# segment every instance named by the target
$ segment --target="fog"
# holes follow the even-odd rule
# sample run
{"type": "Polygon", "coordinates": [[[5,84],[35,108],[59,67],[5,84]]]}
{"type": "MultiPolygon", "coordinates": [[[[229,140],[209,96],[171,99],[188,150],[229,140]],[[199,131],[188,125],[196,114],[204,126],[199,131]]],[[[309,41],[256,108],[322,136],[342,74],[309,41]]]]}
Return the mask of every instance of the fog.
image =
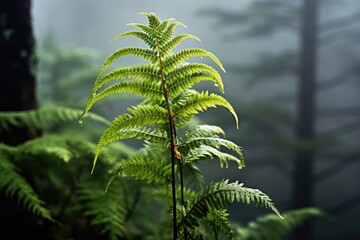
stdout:
{"type": "MultiPolygon", "coordinates": [[[[289,70],[272,76],[267,71],[262,76],[259,71],[255,80],[248,74],[244,74],[250,65],[257,63],[264,53],[273,54],[289,51],[300,51],[299,24],[291,30],[281,29],[272,34],[255,37],[246,37],[246,27],[258,20],[231,20],[231,16],[246,12],[250,3],[267,1],[233,0],[218,1],[212,0],[181,1],[165,0],[152,1],[146,0],[120,1],[110,0],[100,1],[90,0],[33,0],[33,21],[36,38],[40,47],[48,31],[52,32],[58,45],[62,47],[81,47],[98,51],[100,63],[112,52],[118,48],[135,44],[129,39],[108,43],[113,36],[132,29],[125,24],[146,21],[138,12],[154,12],[161,19],[173,18],[187,25],[187,29],[178,28],[177,33],[186,32],[199,37],[201,42],[186,40],[183,47],[201,47],[214,53],[221,61],[227,71],[223,76],[225,91],[225,96],[239,113],[240,129],[237,130],[231,115],[221,109],[213,109],[199,116],[207,123],[220,125],[228,133],[228,137],[244,147],[246,168],[241,170],[219,169],[218,162],[201,166],[205,169],[208,180],[226,178],[243,182],[250,187],[258,188],[269,194],[281,211],[290,210],[292,205],[292,180],[291,175],[294,171],[292,144],[297,144],[294,139],[288,140],[285,136],[295,138],[293,130],[289,125],[294,123],[296,116],[297,78],[298,68],[289,65],[289,70]],[[276,115],[266,112],[273,110],[270,106],[282,109],[276,115]]],[[[334,29],[318,36],[318,44],[325,46],[317,49],[317,65],[316,78],[318,83],[331,83],[324,90],[316,94],[317,121],[315,125],[315,133],[321,137],[315,139],[326,146],[318,149],[317,160],[314,164],[314,173],[325,172],[325,180],[321,180],[314,188],[314,206],[333,212],[335,218],[321,220],[316,224],[315,239],[355,239],[360,236],[357,220],[360,216],[359,160],[360,140],[359,127],[360,91],[359,72],[360,49],[358,45],[360,37],[360,16],[347,21],[343,30],[334,29]],[[329,168],[334,169],[334,174],[327,175],[329,168]],[[326,143],[330,139],[336,139],[335,143],[326,143]],[[348,161],[342,160],[350,156],[355,156],[348,161]],[[350,73],[342,73],[350,68],[350,73]]],[[[359,14],[360,6],[358,0],[348,1],[322,0],[319,13],[319,22],[323,23],[338,18],[359,14]]],[[[232,218],[244,223],[267,211],[242,206],[232,209],[232,218]]],[[[295,66],[300,62],[291,56],[283,61],[284,66],[293,61],[295,66]]],[[[291,1],[290,6],[300,10],[302,1],[291,1]]]]}

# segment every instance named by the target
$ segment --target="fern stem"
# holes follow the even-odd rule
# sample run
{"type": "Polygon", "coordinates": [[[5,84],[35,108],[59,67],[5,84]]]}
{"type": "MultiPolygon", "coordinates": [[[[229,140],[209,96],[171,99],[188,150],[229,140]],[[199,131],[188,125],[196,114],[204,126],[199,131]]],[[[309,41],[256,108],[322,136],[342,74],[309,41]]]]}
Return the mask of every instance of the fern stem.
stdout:
{"type": "Polygon", "coordinates": [[[172,182],[171,180],[172,190],[172,201],[173,223],[173,240],[177,240],[177,230],[176,197],[176,192],[175,171],[175,151],[174,153],[175,145],[175,126],[171,110],[170,105],[167,88],[166,87],[165,80],[165,76],[163,62],[161,57],[161,53],[159,45],[159,41],[158,36],[156,31],[156,36],[157,54],[159,61],[161,72],[161,81],[163,89],[163,92],[165,100],[168,113],[168,117],[170,129],[169,134],[170,132],[170,140],[171,162],[172,182]]]}
{"type": "MultiPolygon", "coordinates": [[[[181,205],[184,205],[184,186],[183,169],[183,165],[181,160],[179,161],[180,177],[180,181],[181,197],[181,205]]],[[[187,240],[188,238],[188,233],[186,228],[184,228],[184,240],[187,240]]]]}

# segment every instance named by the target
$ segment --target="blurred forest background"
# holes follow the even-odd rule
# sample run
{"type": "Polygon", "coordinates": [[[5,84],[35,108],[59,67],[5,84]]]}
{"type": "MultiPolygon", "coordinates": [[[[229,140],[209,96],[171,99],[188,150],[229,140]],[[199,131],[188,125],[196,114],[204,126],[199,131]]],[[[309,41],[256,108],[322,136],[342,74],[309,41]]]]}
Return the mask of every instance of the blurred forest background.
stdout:
{"type": "MultiPolygon", "coordinates": [[[[201,165],[205,173],[206,181],[228,178],[242,182],[249,186],[260,189],[271,197],[281,212],[297,208],[312,206],[323,210],[329,215],[304,225],[294,234],[293,239],[333,240],[338,239],[360,239],[359,221],[360,213],[360,93],[360,2],[356,0],[247,0],[240,1],[190,0],[177,1],[161,0],[155,1],[137,0],[133,1],[57,0],[50,1],[31,0],[31,15],[37,58],[33,85],[20,82],[10,83],[3,78],[1,82],[2,93],[0,111],[11,111],[29,109],[39,106],[58,105],[82,109],[103,61],[115,49],[132,44],[133,39],[126,39],[108,44],[110,38],[129,29],[126,24],[130,22],[142,22],[137,12],[155,12],[161,19],[175,18],[188,26],[186,32],[198,36],[202,42],[185,41],[183,47],[201,47],[214,53],[222,62],[227,72],[223,76],[226,97],[239,114],[240,126],[238,130],[226,110],[216,109],[200,114],[200,121],[221,126],[227,134],[228,138],[244,148],[246,168],[238,170],[235,166],[219,170],[217,160],[201,165]],[[28,106],[17,107],[11,100],[17,90],[12,84],[23,84],[22,89],[34,88],[33,104],[27,100],[28,106]]],[[[94,111],[110,119],[139,98],[131,96],[120,96],[96,107],[94,111]]],[[[240,205],[230,209],[231,218],[243,224],[268,211],[240,205]]],[[[73,134],[86,134],[96,143],[102,129],[78,126],[77,122],[68,130],[73,134]]],[[[5,39],[13,34],[10,29],[1,29],[3,35],[1,39],[5,39]]],[[[138,147],[142,143],[128,141],[129,146],[138,147]]],[[[127,58],[127,64],[134,64],[137,59],[127,58]]],[[[20,57],[28,57],[25,51],[20,53],[20,57]]],[[[6,51],[7,47],[1,46],[1,51],[6,51]]]]}

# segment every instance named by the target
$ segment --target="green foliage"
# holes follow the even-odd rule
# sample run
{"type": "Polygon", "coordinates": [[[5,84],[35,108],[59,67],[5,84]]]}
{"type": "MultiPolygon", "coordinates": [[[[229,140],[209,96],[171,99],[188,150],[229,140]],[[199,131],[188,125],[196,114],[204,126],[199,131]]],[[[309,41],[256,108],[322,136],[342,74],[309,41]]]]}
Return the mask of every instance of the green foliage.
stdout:
{"type": "MultiPolygon", "coordinates": [[[[25,232],[27,226],[31,229],[41,228],[44,220],[53,223],[53,227],[43,227],[42,232],[43,236],[50,235],[54,239],[68,239],[80,233],[90,239],[95,239],[89,235],[98,236],[104,235],[112,239],[116,239],[124,233],[124,224],[127,213],[131,210],[131,205],[127,203],[133,198],[132,194],[125,193],[121,194],[117,191],[111,199],[111,190],[105,199],[104,192],[107,180],[111,175],[113,164],[120,159],[128,157],[134,151],[125,145],[118,143],[105,148],[98,174],[90,176],[91,163],[96,145],[80,136],[55,134],[47,134],[14,147],[0,144],[0,194],[7,199],[11,200],[19,206],[17,218],[23,220],[18,220],[17,224],[24,224],[23,237],[30,237],[25,232]],[[99,202],[106,203],[106,205],[99,205],[99,202]],[[89,228],[87,222],[94,226],[89,228]]],[[[29,111],[15,112],[4,112],[0,113],[1,118],[0,131],[7,131],[9,127],[20,127],[35,128],[48,131],[50,127],[56,128],[70,122],[77,122],[81,112],[76,109],[52,106],[29,111]]],[[[3,205],[1,220],[12,219],[14,212],[14,206],[3,205]]],[[[105,119],[95,114],[91,114],[89,119],[106,123],[105,119]]],[[[122,183],[119,180],[116,184],[122,183]]]]}
{"type": "Polygon", "coordinates": [[[107,188],[118,179],[129,178],[146,182],[153,189],[154,197],[158,196],[166,202],[166,218],[172,218],[173,239],[182,238],[212,236],[215,240],[222,234],[231,239],[234,232],[229,222],[226,207],[234,202],[257,205],[269,208],[281,217],[270,198],[260,190],[242,187],[238,182],[230,183],[226,180],[212,183],[201,189],[202,173],[196,166],[198,161],[219,158],[221,167],[229,165],[228,161],[235,161],[241,170],[245,165],[241,146],[220,137],[225,135],[221,127],[206,125],[189,127],[189,122],[198,114],[210,108],[221,106],[229,110],[238,126],[238,118],[235,110],[225,98],[216,93],[196,90],[193,86],[202,81],[209,81],[215,84],[220,92],[224,93],[224,86],[220,74],[211,66],[195,62],[187,63],[189,58],[208,57],[225,73],[225,70],[220,61],[212,52],[199,48],[190,48],[174,52],[175,48],[185,39],[200,39],[190,34],[173,35],[175,27],[183,24],[169,19],[162,21],[153,13],[140,13],[148,18],[148,25],[137,23],[129,24],[139,31],[129,31],[115,36],[112,40],[130,36],[142,40],[148,47],[129,47],[121,48],[110,54],[101,67],[79,122],[83,125],[83,117],[100,101],[107,97],[118,94],[128,93],[142,96],[144,100],[137,105],[127,109],[127,113],[117,116],[103,132],[96,147],[92,172],[93,174],[103,148],[109,144],[126,139],[137,139],[146,141],[146,146],[137,154],[117,164],[117,169],[109,180],[107,188]],[[135,66],[120,67],[113,70],[108,70],[112,63],[126,56],[135,56],[146,62],[135,66]],[[195,182],[199,190],[184,187],[185,182],[190,183],[195,182]],[[179,133],[183,127],[185,131],[182,137],[179,133]],[[227,150],[234,152],[237,156],[230,154],[227,150]],[[167,191],[171,185],[171,194],[167,191]]]}
{"type": "MultiPolygon", "coordinates": [[[[72,122],[78,119],[82,111],[78,109],[71,108],[53,105],[49,105],[36,109],[24,111],[4,112],[0,112],[0,130],[5,131],[11,127],[26,127],[44,129],[48,129],[54,126],[64,123],[72,122]]],[[[108,125],[111,123],[103,117],[95,113],[91,113],[86,117],[92,120],[108,125]]]]}
{"type": "Polygon", "coordinates": [[[258,217],[255,221],[249,223],[245,226],[236,227],[236,235],[238,239],[251,240],[280,240],[284,239],[284,237],[310,218],[322,217],[326,214],[320,210],[316,208],[305,208],[301,209],[297,209],[288,211],[283,214],[284,219],[279,219],[276,215],[272,214],[268,214],[263,216],[258,217]]]}
{"type": "Polygon", "coordinates": [[[0,186],[0,191],[4,192],[6,196],[11,198],[16,197],[21,205],[35,214],[40,216],[46,219],[53,221],[53,219],[48,209],[44,206],[44,202],[43,202],[24,178],[18,171],[19,171],[13,163],[12,165],[12,153],[14,150],[4,145],[0,145],[0,173],[1,177],[0,186]]]}
{"type": "MultiPolygon", "coordinates": [[[[182,218],[179,224],[179,229],[182,225],[188,229],[193,229],[199,225],[199,221],[203,218],[207,217],[208,214],[218,210],[226,208],[229,205],[234,202],[241,202],[245,204],[249,204],[254,203],[258,206],[261,206],[272,209],[277,215],[281,217],[280,213],[278,211],[269,197],[257,189],[246,188],[237,182],[232,183],[228,183],[228,180],[224,180],[220,182],[213,182],[211,183],[193,197],[189,202],[186,208],[182,218]]],[[[211,214],[210,217],[214,217],[211,214]]]]}

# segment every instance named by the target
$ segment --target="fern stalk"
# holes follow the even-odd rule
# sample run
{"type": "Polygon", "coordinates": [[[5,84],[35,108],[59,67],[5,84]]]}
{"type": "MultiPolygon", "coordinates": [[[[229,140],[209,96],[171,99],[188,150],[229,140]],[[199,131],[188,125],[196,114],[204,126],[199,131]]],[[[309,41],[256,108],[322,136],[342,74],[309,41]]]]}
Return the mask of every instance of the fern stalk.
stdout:
{"type": "Polygon", "coordinates": [[[163,94],[165,99],[166,106],[168,114],[170,140],[171,162],[171,174],[172,182],[171,180],[172,191],[172,195],[173,217],[173,240],[177,239],[177,227],[176,204],[176,192],[175,169],[175,154],[174,149],[175,151],[175,125],[172,114],[170,106],[168,93],[165,82],[165,75],[163,63],[161,56],[161,53],[159,43],[158,33],[156,33],[156,39],[157,55],[159,60],[161,75],[161,82],[163,90],[163,94]]]}

